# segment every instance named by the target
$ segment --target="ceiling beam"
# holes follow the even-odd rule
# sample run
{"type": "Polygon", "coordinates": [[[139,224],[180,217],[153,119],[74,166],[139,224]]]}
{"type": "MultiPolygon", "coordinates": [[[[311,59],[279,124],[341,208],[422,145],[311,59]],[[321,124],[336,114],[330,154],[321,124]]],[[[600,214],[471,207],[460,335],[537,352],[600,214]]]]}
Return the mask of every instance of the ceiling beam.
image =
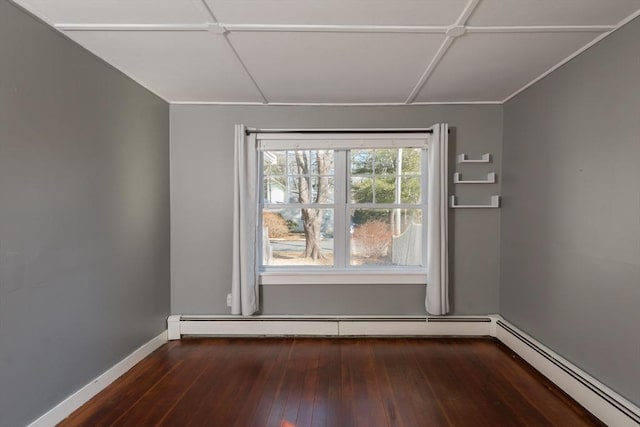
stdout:
{"type": "Polygon", "coordinates": [[[438,64],[442,59],[454,40],[454,37],[446,37],[438,50],[419,79],[417,83],[414,87],[411,93],[405,102],[405,104],[412,104],[415,100],[421,90],[426,82],[432,74],[438,64]]]}
{"type": "Polygon", "coordinates": [[[466,29],[465,25],[467,21],[480,2],[480,0],[469,0],[462,12],[459,16],[455,24],[447,29],[447,35],[436,53],[429,63],[405,102],[407,104],[412,104],[415,100],[428,80],[431,76],[440,62],[444,57],[456,38],[465,33],[466,29]]]}
{"type": "Polygon", "coordinates": [[[248,77],[252,82],[255,88],[259,94],[262,99],[264,104],[268,104],[269,102],[267,98],[255,79],[249,70],[237,51],[229,39],[228,34],[224,34],[223,36],[228,46],[231,50],[235,56],[239,64],[245,72],[248,77]]]}
{"type": "Polygon", "coordinates": [[[292,25],[270,24],[223,24],[229,31],[236,32],[317,32],[340,33],[438,33],[442,34],[446,33],[448,26],[397,26],[375,25],[292,25]]]}
{"type": "Polygon", "coordinates": [[[214,12],[205,0],[195,0],[195,2],[200,4],[199,9],[208,21],[208,26],[215,25],[222,31],[213,31],[213,32],[222,36],[226,44],[233,54],[238,64],[244,71],[246,75],[250,80],[261,98],[264,104],[268,104],[268,100],[260,87],[236,49],[230,41],[225,27],[218,22],[214,12]]]}
{"type": "MultiPolygon", "coordinates": [[[[208,21],[203,23],[193,24],[93,24],[62,23],[54,24],[55,28],[64,31],[208,31],[213,26],[217,26],[229,32],[304,32],[327,33],[404,33],[427,34],[446,34],[451,28],[462,27],[458,25],[448,26],[376,26],[354,25],[274,25],[252,24],[226,24],[208,21]]],[[[605,25],[584,25],[582,26],[464,26],[467,33],[541,33],[564,32],[608,32],[614,30],[617,26],[605,25]]]]}
{"type": "Polygon", "coordinates": [[[480,0],[469,0],[467,4],[458,18],[454,26],[465,26],[468,21],[470,17],[476,9],[480,2],[480,0]]]}

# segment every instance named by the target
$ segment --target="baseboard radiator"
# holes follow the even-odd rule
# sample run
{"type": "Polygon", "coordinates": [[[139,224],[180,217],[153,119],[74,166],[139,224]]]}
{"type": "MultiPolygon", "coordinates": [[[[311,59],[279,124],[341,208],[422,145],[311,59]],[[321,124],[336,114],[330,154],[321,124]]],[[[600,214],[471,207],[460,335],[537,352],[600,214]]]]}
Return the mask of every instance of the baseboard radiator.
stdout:
{"type": "Polygon", "coordinates": [[[368,336],[414,336],[418,337],[441,336],[494,337],[507,346],[607,425],[618,427],[640,426],[640,409],[617,393],[498,315],[476,316],[284,316],[267,315],[245,317],[239,316],[173,315],[168,318],[168,340],[176,340],[186,336],[306,336],[345,337],[368,336]]]}
{"type": "Polygon", "coordinates": [[[171,316],[168,321],[169,339],[178,339],[182,336],[335,336],[492,336],[493,320],[487,316],[430,317],[426,316],[385,316],[381,317],[361,316],[254,316],[248,317],[216,316],[182,316],[171,316]]]}

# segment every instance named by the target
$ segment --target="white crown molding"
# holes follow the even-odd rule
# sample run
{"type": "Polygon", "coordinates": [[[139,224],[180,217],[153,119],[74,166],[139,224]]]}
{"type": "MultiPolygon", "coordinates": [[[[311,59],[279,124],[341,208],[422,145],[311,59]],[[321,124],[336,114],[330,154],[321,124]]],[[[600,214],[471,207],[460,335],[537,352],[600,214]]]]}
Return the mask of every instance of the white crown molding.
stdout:
{"type": "Polygon", "coordinates": [[[604,33],[562,60],[543,73],[502,100],[502,104],[506,103],[510,100],[547,76],[582,53],[612,34],[634,19],[640,16],[640,9],[619,22],[613,29],[608,32],[604,33]]]}
{"type": "Polygon", "coordinates": [[[581,26],[465,26],[467,33],[551,33],[574,32],[606,32],[614,30],[617,26],[605,25],[585,25],[581,26]]]}
{"type": "Polygon", "coordinates": [[[239,102],[229,101],[225,102],[209,101],[171,101],[170,105],[203,105],[236,106],[265,106],[263,107],[291,106],[334,107],[332,106],[345,107],[370,107],[374,106],[385,107],[427,106],[431,105],[435,106],[440,105],[501,105],[502,101],[471,101],[415,102],[409,104],[402,102],[397,102],[393,103],[389,102],[373,103],[321,103],[271,102],[267,103],[255,102],[239,102]]]}
{"type": "Polygon", "coordinates": [[[160,31],[164,32],[181,31],[209,31],[210,25],[209,23],[196,24],[117,24],[113,23],[95,24],[65,23],[54,24],[54,28],[64,31],[72,32],[75,31],[124,31],[128,32],[139,31],[149,31],[156,32],[160,31]]]}
{"type": "Polygon", "coordinates": [[[22,2],[18,3],[16,0],[12,0],[12,3],[17,7],[27,12],[27,13],[40,20],[52,27],[55,27],[55,23],[44,13],[40,10],[29,3],[22,2]]]}

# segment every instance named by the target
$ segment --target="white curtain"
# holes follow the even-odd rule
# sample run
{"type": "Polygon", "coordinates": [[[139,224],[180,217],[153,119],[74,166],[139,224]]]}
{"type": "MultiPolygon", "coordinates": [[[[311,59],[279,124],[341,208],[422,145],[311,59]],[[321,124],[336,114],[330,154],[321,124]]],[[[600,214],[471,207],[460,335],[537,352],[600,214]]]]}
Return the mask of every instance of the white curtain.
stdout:
{"type": "Polygon", "coordinates": [[[428,149],[428,159],[427,242],[427,284],[425,305],[428,313],[434,315],[445,315],[449,310],[448,281],[448,170],[448,124],[438,124],[430,128],[433,130],[428,149]]]}
{"type": "Polygon", "coordinates": [[[251,315],[258,311],[259,305],[258,276],[257,272],[256,253],[258,222],[258,199],[256,193],[258,187],[258,155],[255,134],[246,135],[245,125],[235,125],[235,142],[234,159],[235,163],[234,182],[233,243],[232,288],[232,314],[251,315]]]}

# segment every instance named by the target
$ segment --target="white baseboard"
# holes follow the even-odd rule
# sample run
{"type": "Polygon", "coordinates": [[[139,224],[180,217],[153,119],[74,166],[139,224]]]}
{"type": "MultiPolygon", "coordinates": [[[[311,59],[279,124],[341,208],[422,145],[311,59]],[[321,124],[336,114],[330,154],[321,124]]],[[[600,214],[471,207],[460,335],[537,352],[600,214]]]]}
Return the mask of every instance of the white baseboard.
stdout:
{"type": "Polygon", "coordinates": [[[617,427],[640,426],[640,409],[636,406],[579,368],[502,318],[496,317],[496,338],[502,342],[594,415],[607,425],[617,427]]]}
{"type": "Polygon", "coordinates": [[[27,426],[30,427],[51,427],[63,420],[89,400],[147,356],[163,344],[167,342],[167,331],[164,331],[146,343],[115,365],[54,407],[27,426]]]}
{"type": "Polygon", "coordinates": [[[235,316],[195,316],[175,315],[168,319],[170,340],[179,339],[182,335],[199,336],[492,336],[493,319],[489,316],[451,316],[441,317],[419,316],[273,316],[268,315],[247,317],[235,316]]]}

